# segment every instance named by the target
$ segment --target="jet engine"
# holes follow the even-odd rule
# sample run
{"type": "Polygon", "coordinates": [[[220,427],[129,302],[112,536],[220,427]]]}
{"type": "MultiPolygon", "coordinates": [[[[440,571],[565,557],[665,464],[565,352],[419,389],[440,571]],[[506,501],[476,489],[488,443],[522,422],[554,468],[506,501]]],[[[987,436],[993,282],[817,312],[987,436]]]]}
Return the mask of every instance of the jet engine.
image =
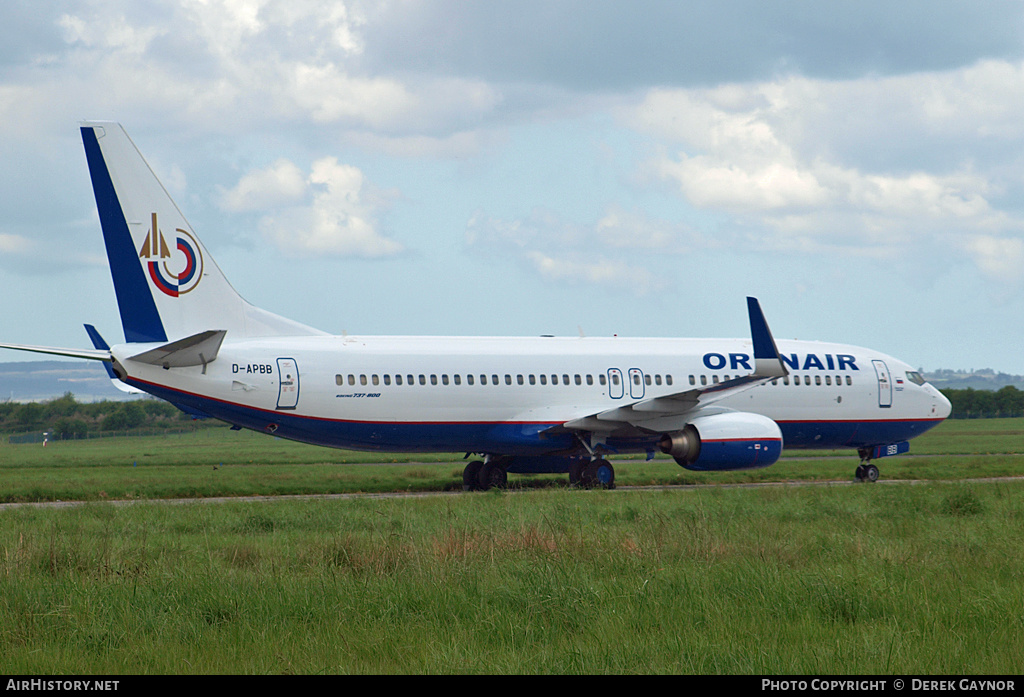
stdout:
{"type": "Polygon", "coordinates": [[[783,446],[782,432],[774,421],[762,415],[744,412],[727,412],[695,418],[684,429],[664,434],[657,445],[661,451],[672,456],[679,465],[687,469],[699,471],[716,471],[760,468],[769,466],[778,460],[783,446]]]}

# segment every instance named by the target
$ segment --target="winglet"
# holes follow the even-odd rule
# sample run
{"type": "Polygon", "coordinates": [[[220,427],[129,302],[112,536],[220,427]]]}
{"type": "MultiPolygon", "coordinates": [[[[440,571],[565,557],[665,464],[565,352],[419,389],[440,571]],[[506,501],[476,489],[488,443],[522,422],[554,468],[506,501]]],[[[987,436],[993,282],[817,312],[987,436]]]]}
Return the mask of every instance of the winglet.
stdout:
{"type": "Polygon", "coordinates": [[[782,377],[789,374],[779,356],[778,350],[758,301],[755,297],[748,297],[747,301],[754,352],[755,366],[755,375],[759,377],[782,377]]]}

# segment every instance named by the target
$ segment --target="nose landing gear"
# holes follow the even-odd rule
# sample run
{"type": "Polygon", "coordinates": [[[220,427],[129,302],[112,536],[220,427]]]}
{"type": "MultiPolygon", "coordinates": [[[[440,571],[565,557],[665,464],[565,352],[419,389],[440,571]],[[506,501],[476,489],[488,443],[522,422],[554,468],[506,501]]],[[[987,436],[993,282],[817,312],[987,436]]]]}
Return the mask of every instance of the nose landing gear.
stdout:
{"type": "Polygon", "coordinates": [[[871,463],[871,452],[865,449],[860,449],[859,454],[861,457],[861,462],[855,471],[855,481],[860,482],[876,482],[880,475],[878,468],[871,463]]]}

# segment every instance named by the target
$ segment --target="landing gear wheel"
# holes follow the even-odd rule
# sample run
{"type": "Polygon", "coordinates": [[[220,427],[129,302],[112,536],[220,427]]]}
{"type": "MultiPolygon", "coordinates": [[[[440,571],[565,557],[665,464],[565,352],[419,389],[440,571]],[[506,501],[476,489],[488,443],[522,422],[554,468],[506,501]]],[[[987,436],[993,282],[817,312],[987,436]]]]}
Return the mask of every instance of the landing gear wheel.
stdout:
{"type": "Polygon", "coordinates": [[[864,482],[866,477],[865,466],[862,464],[856,468],[855,475],[855,481],[860,482],[864,482]]]}
{"type": "Polygon", "coordinates": [[[615,478],[614,469],[608,461],[603,459],[596,459],[587,463],[582,472],[581,483],[585,488],[596,488],[615,489],[615,478]]]}
{"type": "Polygon", "coordinates": [[[867,465],[865,468],[865,477],[866,481],[871,482],[876,482],[880,475],[879,471],[877,467],[873,465],[867,465]]]}
{"type": "Polygon", "coordinates": [[[480,489],[480,481],[479,477],[480,471],[484,464],[482,461],[476,460],[468,463],[463,472],[463,491],[475,491],[480,489]]]}
{"type": "Polygon", "coordinates": [[[569,481],[570,487],[576,487],[581,486],[582,482],[583,470],[586,463],[578,460],[570,461],[569,470],[569,481]]]}
{"type": "Polygon", "coordinates": [[[492,461],[488,461],[483,464],[479,471],[478,481],[480,490],[488,490],[493,488],[504,489],[507,487],[507,473],[505,469],[498,464],[492,461]]]}

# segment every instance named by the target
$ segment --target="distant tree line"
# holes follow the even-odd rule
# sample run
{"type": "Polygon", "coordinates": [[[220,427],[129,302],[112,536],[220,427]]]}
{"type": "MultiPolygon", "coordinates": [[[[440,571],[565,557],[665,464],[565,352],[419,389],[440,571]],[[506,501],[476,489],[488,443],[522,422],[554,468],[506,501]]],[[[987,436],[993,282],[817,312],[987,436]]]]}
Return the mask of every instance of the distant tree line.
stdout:
{"type": "Polygon", "coordinates": [[[952,411],[951,418],[986,418],[1017,417],[1024,416],[1024,392],[1011,385],[995,391],[969,388],[961,389],[942,389],[941,391],[950,401],[952,405],[952,411]]]}
{"type": "Polygon", "coordinates": [[[106,400],[92,403],[79,403],[71,392],[66,392],[62,397],[43,402],[16,403],[12,402],[0,403],[0,431],[11,433],[35,431],[49,431],[53,439],[83,438],[105,432],[123,432],[142,429],[152,430],[181,429],[193,421],[191,417],[164,400],[144,399],[125,401],[106,400]]]}

